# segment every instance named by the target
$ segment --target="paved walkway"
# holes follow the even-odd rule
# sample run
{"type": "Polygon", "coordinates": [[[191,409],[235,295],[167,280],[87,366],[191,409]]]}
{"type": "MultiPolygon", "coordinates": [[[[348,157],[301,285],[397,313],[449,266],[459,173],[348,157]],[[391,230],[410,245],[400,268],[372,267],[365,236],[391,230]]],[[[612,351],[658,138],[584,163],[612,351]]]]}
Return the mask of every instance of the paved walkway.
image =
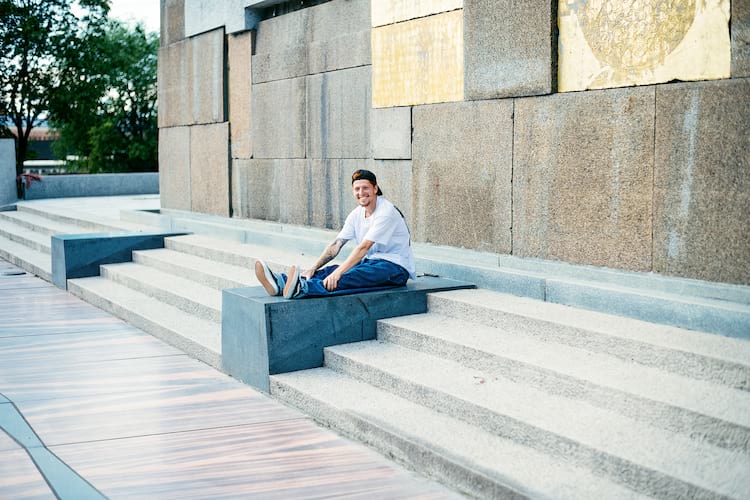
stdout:
{"type": "Polygon", "coordinates": [[[0,259],[0,430],[0,498],[228,498],[451,498],[454,494],[397,466],[372,451],[321,428],[300,413],[286,407],[69,294],[0,259]]]}

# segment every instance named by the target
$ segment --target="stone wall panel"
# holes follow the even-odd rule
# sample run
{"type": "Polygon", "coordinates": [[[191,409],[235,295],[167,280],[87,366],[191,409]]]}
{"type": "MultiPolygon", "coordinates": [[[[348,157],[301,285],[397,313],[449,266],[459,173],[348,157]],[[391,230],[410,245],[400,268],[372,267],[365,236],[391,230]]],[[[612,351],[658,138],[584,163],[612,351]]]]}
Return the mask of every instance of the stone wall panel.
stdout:
{"type": "Polygon", "coordinates": [[[310,29],[308,33],[308,73],[312,74],[367,65],[371,63],[370,32],[370,3],[366,0],[335,0],[310,8],[310,29]]]}
{"type": "Polygon", "coordinates": [[[370,148],[370,66],[361,67],[313,75],[307,78],[307,158],[365,158],[369,156],[370,148]]]}
{"type": "Polygon", "coordinates": [[[253,148],[254,158],[305,158],[305,131],[306,109],[305,100],[306,78],[296,78],[254,85],[251,103],[253,118],[251,126],[251,133],[253,148]]]}
{"type": "Polygon", "coordinates": [[[750,104],[750,80],[741,79],[719,82],[656,86],[657,117],[654,187],[654,270],[662,273],[706,280],[745,284],[750,284],[750,232],[748,222],[750,211],[750,104]]]}
{"type": "Polygon", "coordinates": [[[382,26],[454,10],[459,9],[463,6],[463,0],[374,0],[371,7],[372,27],[382,26]]]}
{"type": "Polygon", "coordinates": [[[411,107],[398,107],[394,108],[375,108],[370,111],[371,151],[373,159],[411,159],[411,140],[412,130],[411,107]]]}
{"type": "Polygon", "coordinates": [[[553,59],[552,28],[556,21],[549,1],[516,2],[509,0],[464,0],[464,37],[465,95],[467,99],[484,99],[545,94],[552,93],[554,63],[553,59]]]}
{"type": "Polygon", "coordinates": [[[733,78],[744,77],[750,77],[750,0],[732,0],[731,5],[731,45],[732,49],[731,62],[731,75],[733,78]]]}
{"type": "Polygon", "coordinates": [[[185,38],[185,0],[161,0],[160,5],[160,45],[163,46],[169,45],[185,38]]]}
{"type": "Polygon", "coordinates": [[[372,106],[378,108],[443,102],[462,101],[464,94],[463,12],[459,10],[372,29],[372,106]]]}
{"type": "Polygon", "coordinates": [[[253,71],[252,75],[254,84],[303,76],[308,74],[307,49],[310,9],[303,9],[295,12],[262,21],[258,25],[255,43],[255,54],[252,58],[253,71]]]}
{"type": "Polygon", "coordinates": [[[513,102],[509,100],[494,100],[420,106],[413,108],[413,214],[412,236],[418,241],[503,253],[511,252],[511,177],[513,126],[513,102]]]}
{"type": "Polygon", "coordinates": [[[224,28],[227,33],[232,33],[242,31],[249,28],[245,11],[245,6],[252,4],[252,0],[184,0],[184,28],[186,36],[194,36],[218,28],[224,28]]]}
{"type": "Polygon", "coordinates": [[[191,210],[197,212],[228,217],[230,204],[229,152],[228,133],[229,126],[227,122],[215,124],[190,126],[190,178],[191,210]]]}
{"type": "Polygon", "coordinates": [[[193,114],[193,123],[199,124],[224,122],[225,118],[224,73],[225,66],[224,33],[223,29],[217,29],[189,39],[193,46],[192,50],[193,100],[192,104],[193,114]]]}
{"type": "Polygon", "coordinates": [[[233,203],[233,214],[237,217],[279,221],[279,208],[277,170],[276,165],[283,160],[267,160],[237,159],[232,161],[233,203]]]}
{"type": "Polygon", "coordinates": [[[231,154],[232,158],[250,158],[252,154],[252,143],[250,134],[251,124],[251,109],[252,81],[251,76],[252,70],[251,65],[253,32],[246,32],[238,35],[229,35],[228,40],[228,74],[229,82],[228,89],[231,154]]]}
{"type": "Polygon", "coordinates": [[[186,210],[191,210],[191,188],[190,149],[190,127],[170,127],[159,129],[159,180],[160,202],[163,208],[186,210]]]}
{"type": "Polygon", "coordinates": [[[554,95],[546,97],[516,99],[515,111],[513,182],[513,254],[523,257],[531,257],[649,272],[651,267],[654,94],[653,88],[634,89],[554,95]]]}
{"type": "Polygon", "coordinates": [[[158,116],[158,127],[172,127],[193,124],[193,81],[192,44],[188,39],[159,49],[158,56],[158,99],[159,103],[158,116]]]}

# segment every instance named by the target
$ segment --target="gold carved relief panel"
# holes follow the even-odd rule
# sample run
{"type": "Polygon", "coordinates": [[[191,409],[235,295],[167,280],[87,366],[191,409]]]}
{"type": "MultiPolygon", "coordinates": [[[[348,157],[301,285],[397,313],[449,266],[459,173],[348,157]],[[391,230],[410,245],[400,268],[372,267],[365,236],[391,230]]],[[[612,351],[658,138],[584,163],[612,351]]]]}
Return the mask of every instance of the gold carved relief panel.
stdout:
{"type": "Polygon", "coordinates": [[[568,91],[650,84],[677,80],[699,80],[729,78],[731,51],[729,31],[730,0],[560,0],[558,20],[559,26],[559,91],[568,91]]]}

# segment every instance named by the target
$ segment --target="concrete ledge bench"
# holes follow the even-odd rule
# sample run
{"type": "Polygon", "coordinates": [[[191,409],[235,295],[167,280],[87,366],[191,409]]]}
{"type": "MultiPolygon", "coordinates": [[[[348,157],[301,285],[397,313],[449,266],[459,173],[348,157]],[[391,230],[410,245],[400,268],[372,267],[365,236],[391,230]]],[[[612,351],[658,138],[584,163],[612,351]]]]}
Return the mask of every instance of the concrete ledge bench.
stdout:
{"type": "Polygon", "coordinates": [[[348,295],[292,300],[268,296],[262,287],[224,289],[222,295],[222,368],[228,374],[264,392],[269,392],[269,375],[314,368],[323,366],[323,348],[330,346],[376,339],[376,321],[380,319],[427,312],[427,293],[476,287],[470,283],[435,277],[422,277],[410,281],[403,287],[348,295]]]}
{"type": "Polygon", "coordinates": [[[67,289],[67,280],[86,277],[99,276],[99,265],[127,262],[132,261],[132,251],[164,248],[164,238],[189,234],[185,232],[153,232],[121,233],[93,233],[52,235],[51,240],[51,263],[53,283],[59,288],[67,289]]]}

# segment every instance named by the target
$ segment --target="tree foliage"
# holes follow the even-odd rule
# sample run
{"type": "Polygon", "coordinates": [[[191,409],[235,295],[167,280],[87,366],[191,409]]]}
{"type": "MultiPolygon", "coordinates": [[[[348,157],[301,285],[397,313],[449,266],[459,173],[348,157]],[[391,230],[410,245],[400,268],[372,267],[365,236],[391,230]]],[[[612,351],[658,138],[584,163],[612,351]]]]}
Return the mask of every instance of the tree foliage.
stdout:
{"type": "Polygon", "coordinates": [[[45,119],[61,133],[61,139],[54,149],[59,156],[74,155],[80,158],[78,166],[87,171],[110,171],[155,170],[157,165],[156,72],[158,34],[146,33],[142,25],[132,27],[107,18],[110,0],[0,0],[0,130],[7,122],[15,129],[17,137],[17,168],[19,172],[26,155],[29,133],[45,119]]]}
{"type": "Polygon", "coordinates": [[[73,0],[0,0],[0,119],[4,125],[9,123],[17,132],[17,170],[19,174],[26,155],[29,135],[32,129],[44,119],[49,106],[49,99],[59,85],[61,70],[58,54],[62,53],[78,39],[83,29],[90,30],[104,20],[109,8],[108,0],[80,0],[76,3],[87,13],[80,19],[72,13],[73,0]]]}
{"type": "Polygon", "coordinates": [[[62,55],[63,65],[60,87],[50,99],[50,122],[62,135],[55,148],[59,155],[66,153],[79,157],[78,167],[89,172],[112,171],[148,171],[157,169],[157,130],[156,88],[158,35],[147,33],[140,24],[132,28],[118,21],[109,20],[102,26],[90,27],[80,46],[62,55]]]}

